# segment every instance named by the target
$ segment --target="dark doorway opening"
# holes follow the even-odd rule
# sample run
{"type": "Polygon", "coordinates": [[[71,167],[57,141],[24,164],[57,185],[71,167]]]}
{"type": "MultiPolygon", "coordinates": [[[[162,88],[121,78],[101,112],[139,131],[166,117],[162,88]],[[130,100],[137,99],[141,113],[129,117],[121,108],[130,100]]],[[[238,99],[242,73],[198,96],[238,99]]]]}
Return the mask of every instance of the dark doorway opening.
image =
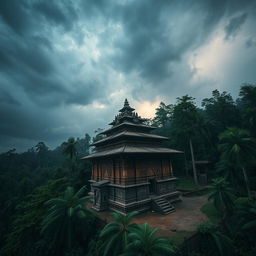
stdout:
{"type": "Polygon", "coordinates": [[[152,194],[156,193],[156,180],[154,179],[149,179],[149,193],[152,194]]]}

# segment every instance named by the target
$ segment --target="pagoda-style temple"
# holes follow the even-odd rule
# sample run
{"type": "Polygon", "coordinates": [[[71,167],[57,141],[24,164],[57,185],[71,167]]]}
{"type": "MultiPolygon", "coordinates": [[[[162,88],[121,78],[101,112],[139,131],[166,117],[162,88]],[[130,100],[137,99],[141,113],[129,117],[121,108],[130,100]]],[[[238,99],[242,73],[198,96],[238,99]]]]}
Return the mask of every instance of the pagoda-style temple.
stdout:
{"type": "Polygon", "coordinates": [[[127,98],[120,112],[110,124],[111,128],[100,133],[105,137],[91,145],[95,147],[95,152],[83,158],[90,160],[92,164],[91,191],[93,195],[93,208],[99,211],[104,210],[112,210],[124,213],[132,211],[146,211],[152,209],[159,211],[163,214],[167,214],[174,211],[173,202],[179,200],[179,193],[176,189],[176,179],[173,175],[172,164],[171,162],[173,154],[182,152],[164,147],[161,144],[169,138],[149,133],[156,128],[145,124],[146,119],[141,118],[129,105],[127,98]]]}

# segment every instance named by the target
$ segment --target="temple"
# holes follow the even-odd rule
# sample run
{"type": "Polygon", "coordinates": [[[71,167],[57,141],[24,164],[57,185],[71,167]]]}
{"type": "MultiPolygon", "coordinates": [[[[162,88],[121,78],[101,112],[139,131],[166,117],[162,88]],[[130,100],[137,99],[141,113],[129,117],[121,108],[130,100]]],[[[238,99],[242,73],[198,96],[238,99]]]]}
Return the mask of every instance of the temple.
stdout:
{"type": "Polygon", "coordinates": [[[95,147],[95,152],[82,158],[90,160],[92,164],[91,191],[93,198],[93,208],[99,211],[110,210],[120,212],[125,214],[132,211],[142,211],[153,210],[158,211],[163,214],[167,214],[174,211],[175,209],[172,203],[179,200],[179,193],[176,189],[176,182],[177,178],[174,177],[172,167],[172,155],[178,153],[183,153],[163,146],[161,144],[169,138],[149,133],[156,128],[145,124],[146,119],[141,118],[128,103],[126,98],[123,108],[119,110],[119,113],[109,125],[113,126],[100,134],[105,137],[91,145],[95,147]]]}

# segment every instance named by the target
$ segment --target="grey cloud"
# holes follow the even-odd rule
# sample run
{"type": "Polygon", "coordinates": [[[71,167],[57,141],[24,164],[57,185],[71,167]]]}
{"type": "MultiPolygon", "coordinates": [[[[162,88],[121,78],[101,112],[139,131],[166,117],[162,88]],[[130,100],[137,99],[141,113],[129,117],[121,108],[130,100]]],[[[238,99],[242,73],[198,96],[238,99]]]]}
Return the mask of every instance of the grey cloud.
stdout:
{"type": "Polygon", "coordinates": [[[0,100],[1,104],[16,105],[20,105],[19,101],[17,100],[12,96],[11,95],[10,93],[5,91],[1,89],[0,90],[0,100]]]}
{"type": "Polygon", "coordinates": [[[240,28],[246,20],[247,16],[247,13],[244,13],[231,19],[230,20],[228,24],[226,25],[225,30],[226,34],[225,39],[227,39],[227,40],[231,37],[237,36],[236,35],[240,28]]]}
{"type": "Polygon", "coordinates": [[[65,0],[67,1],[54,1],[40,1],[36,2],[33,6],[35,9],[37,11],[44,16],[45,20],[45,22],[52,22],[54,26],[55,25],[61,25],[67,30],[73,29],[72,28],[72,27],[77,18],[77,16],[76,11],[75,11],[71,1],[65,0]]]}
{"type": "MultiPolygon", "coordinates": [[[[8,145],[8,140],[24,146],[37,140],[45,140],[47,144],[58,139],[63,139],[79,130],[95,129],[114,117],[112,111],[115,107],[109,96],[113,91],[123,90],[138,100],[153,100],[157,95],[167,101],[185,94],[196,92],[198,87],[187,87],[195,71],[184,60],[184,56],[192,50],[204,45],[216,29],[223,21],[228,20],[226,30],[228,37],[238,35],[239,29],[245,21],[247,13],[256,6],[254,1],[224,0],[179,1],[149,0],[140,1],[98,0],[79,1],[63,0],[59,1],[17,0],[1,0],[0,5],[0,86],[0,114],[3,121],[0,125],[0,138],[4,145],[8,145]],[[96,118],[94,113],[87,112],[86,118],[91,121],[83,128],[80,119],[76,123],[76,129],[69,125],[69,118],[73,118],[74,110],[83,106],[87,106],[96,100],[108,106],[108,110],[96,112],[102,115],[96,118]],[[100,53],[98,59],[91,57],[98,49],[100,53]],[[83,48],[80,56],[72,49],[83,48]],[[118,81],[120,72],[123,78],[118,81]],[[95,41],[90,40],[95,36],[95,41]],[[128,83],[130,88],[125,87],[128,83]]],[[[253,36],[246,43],[247,47],[252,47],[254,41],[253,36]]],[[[206,86],[200,83],[201,89],[206,86]]]]}
{"type": "Polygon", "coordinates": [[[246,47],[248,48],[252,47],[256,47],[256,38],[249,38],[246,42],[246,47]]]}
{"type": "Polygon", "coordinates": [[[20,34],[30,29],[30,22],[28,10],[27,8],[28,6],[27,2],[24,0],[1,0],[0,3],[0,13],[4,21],[16,32],[20,34]]]}

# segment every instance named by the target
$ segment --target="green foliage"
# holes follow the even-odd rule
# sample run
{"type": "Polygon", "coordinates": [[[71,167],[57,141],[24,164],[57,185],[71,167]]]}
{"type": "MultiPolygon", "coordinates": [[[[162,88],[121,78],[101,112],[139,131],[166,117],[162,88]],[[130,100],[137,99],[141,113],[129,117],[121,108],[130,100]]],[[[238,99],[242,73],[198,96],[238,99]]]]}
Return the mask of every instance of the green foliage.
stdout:
{"type": "Polygon", "coordinates": [[[239,167],[245,167],[247,162],[256,158],[256,144],[255,139],[251,138],[248,132],[245,130],[234,128],[228,128],[227,130],[220,134],[219,139],[220,137],[220,142],[219,149],[222,153],[222,158],[227,160],[231,163],[238,166],[239,167]]]}
{"type": "MultiPolygon", "coordinates": [[[[229,128],[219,136],[220,140],[219,150],[222,153],[220,162],[227,163],[241,169],[239,170],[243,172],[246,187],[249,195],[250,195],[250,188],[249,181],[247,175],[246,167],[249,166],[250,162],[255,162],[256,156],[256,140],[250,137],[248,132],[244,130],[236,128],[229,128]]],[[[228,169],[229,166],[225,167],[228,169]]]]}
{"type": "Polygon", "coordinates": [[[196,231],[188,231],[178,230],[170,236],[169,237],[170,242],[175,246],[181,246],[184,241],[185,240],[189,238],[196,233],[194,232],[196,231]]]}
{"type": "Polygon", "coordinates": [[[74,137],[70,137],[67,142],[63,142],[62,144],[63,148],[63,154],[69,156],[71,160],[76,157],[77,151],[76,146],[78,142],[77,141],[74,137]]]}
{"type": "Polygon", "coordinates": [[[52,245],[52,249],[56,254],[60,254],[66,251],[69,251],[79,246],[79,240],[82,244],[87,242],[89,234],[92,230],[92,226],[95,220],[95,213],[86,207],[86,205],[91,198],[88,196],[84,196],[86,192],[85,186],[75,193],[73,187],[67,187],[64,193],[64,197],[55,198],[48,200],[45,204],[48,209],[47,214],[44,218],[42,224],[42,228],[41,232],[45,235],[45,237],[52,245]]]}
{"type": "Polygon", "coordinates": [[[199,227],[197,229],[200,234],[207,234],[216,229],[217,227],[216,225],[209,221],[203,223],[197,226],[199,227]]]}
{"type": "Polygon", "coordinates": [[[209,186],[209,193],[208,200],[213,200],[213,203],[216,209],[226,217],[226,215],[231,214],[233,210],[234,206],[234,193],[232,189],[228,186],[229,184],[224,178],[220,177],[220,178],[213,179],[212,182],[211,186],[209,186]]]}
{"type": "Polygon", "coordinates": [[[42,250],[46,250],[46,245],[41,239],[40,233],[40,229],[41,223],[45,214],[45,210],[43,206],[45,202],[54,196],[60,195],[63,191],[67,184],[67,179],[50,180],[46,185],[42,186],[36,188],[33,194],[29,196],[27,201],[21,202],[17,207],[18,212],[13,221],[10,233],[7,234],[6,244],[1,251],[1,255],[32,255],[32,252],[39,254],[43,254],[42,250]]]}
{"type": "Polygon", "coordinates": [[[246,84],[241,87],[239,96],[241,97],[238,101],[238,106],[239,106],[241,110],[243,123],[244,127],[250,131],[252,136],[256,137],[256,86],[254,85],[246,84]]]}
{"type": "Polygon", "coordinates": [[[233,241],[227,236],[218,230],[216,225],[210,222],[206,222],[201,224],[198,226],[198,231],[201,236],[201,242],[200,240],[201,246],[201,250],[203,254],[203,255],[207,256],[208,255],[222,255],[220,256],[227,255],[234,255],[234,248],[233,241]]]}
{"type": "Polygon", "coordinates": [[[195,185],[195,183],[194,183],[192,178],[191,177],[187,177],[181,176],[183,177],[179,177],[177,184],[177,190],[189,191],[193,191],[198,190],[202,188],[200,185],[195,185]]]}
{"type": "Polygon", "coordinates": [[[136,229],[137,229],[137,225],[132,223],[131,222],[134,217],[138,215],[138,212],[134,212],[130,213],[125,216],[119,213],[112,213],[112,214],[114,218],[114,222],[111,222],[106,225],[100,233],[99,237],[102,241],[101,251],[103,256],[113,255],[114,256],[124,251],[128,243],[128,234],[132,232],[136,229]]]}
{"type": "Polygon", "coordinates": [[[240,117],[239,112],[231,95],[225,91],[221,93],[217,90],[212,91],[212,97],[210,98],[203,99],[202,104],[202,105],[205,109],[209,122],[211,123],[213,128],[215,129],[214,132],[218,134],[224,130],[231,126],[238,126],[240,121],[240,117]]]}
{"type": "Polygon", "coordinates": [[[221,219],[221,215],[218,210],[217,210],[213,204],[213,203],[210,202],[202,206],[200,210],[206,215],[213,224],[217,224],[219,223],[221,219]]]}
{"type": "Polygon", "coordinates": [[[125,248],[125,252],[121,255],[126,256],[158,256],[163,255],[170,256],[175,254],[175,251],[169,240],[162,238],[156,236],[158,235],[156,235],[158,231],[157,229],[152,229],[146,222],[145,224],[138,226],[138,227],[135,231],[130,233],[128,236],[128,240],[129,242],[125,248]]]}
{"type": "Polygon", "coordinates": [[[153,120],[153,125],[154,125],[158,127],[162,127],[166,126],[169,121],[170,121],[173,114],[173,106],[172,104],[166,105],[165,103],[161,102],[159,106],[156,110],[155,118],[153,120]]]}

